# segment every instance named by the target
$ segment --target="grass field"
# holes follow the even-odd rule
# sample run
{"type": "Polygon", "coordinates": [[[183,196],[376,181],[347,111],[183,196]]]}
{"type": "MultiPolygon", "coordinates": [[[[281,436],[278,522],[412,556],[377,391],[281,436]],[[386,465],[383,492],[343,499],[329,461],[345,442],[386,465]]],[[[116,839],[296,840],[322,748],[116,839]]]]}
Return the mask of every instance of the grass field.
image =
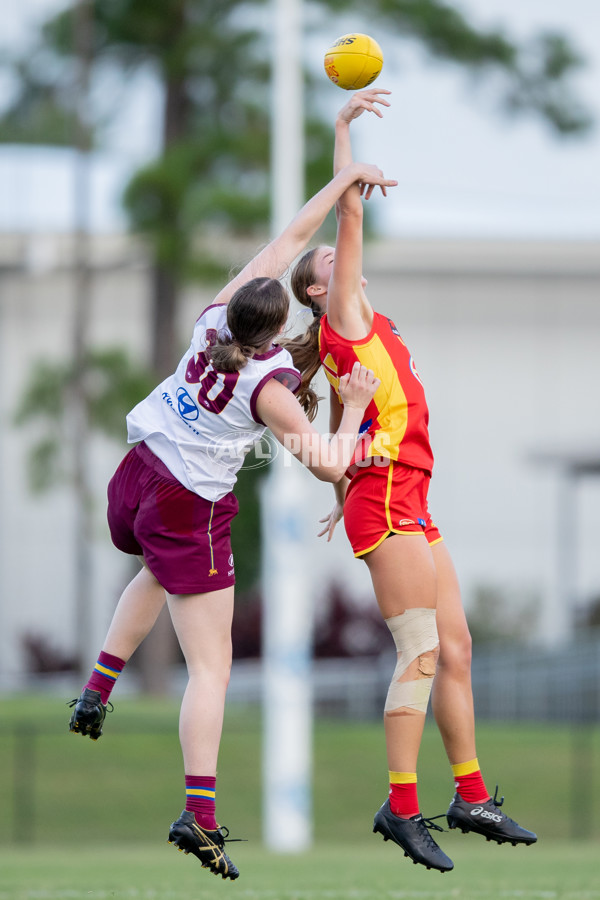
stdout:
{"type": "MultiPolygon", "coordinates": [[[[61,698],[10,698],[0,704],[0,900],[103,900],[107,898],[150,900],[210,899],[227,895],[272,900],[371,900],[387,898],[460,898],[521,898],[531,900],[600,900],[600,797],[594,787],[593,763],[599,758],[600,730],[575,735],[563,727],[479,725],[478,753],[488,779],[499,780],[509,814],[539,833],[540,842],[531,848],[492,845],[474,835],[439,834],[439,842],[455,862],[455,871],[444,875],[412,865],[397,849],[371,834],[372,814],[385,797],[388,779],[380,724],[318,719],[315,726],[314,807],[315,849],[297,856],[270,855],[261,844],[260,711],[228,709],[222,745],[218,790],[218,818],[249,843],[232,844],[230,854],[243,873],[236,883],[224,882],[201,868],[195,859],[178,853],[166,843],[167,826],[184,805],[175,702],[119,699],[100,742],[94,743],[66,731],[69,712],[61,698]],[[586,813],[586,840],[574,842],[571,837],[581,825],[578,801],[586,813]]],[[[421,806],[426,816],[444,812],[453,789],[437,730],[427,726],[419,766],[421,806]]]]}
{"type": "Polygon", "coordinates": [[[232,854],[242,873],[236,882],[226,882],[202,869],[193,857],[177,853],[166,844],[128,846],[103,844],[85,848],[0,851],[0,900],[173,900],[218,900],[235,897],[250,900],[446,900],[598,900],[600,896],[600,876],[597,845],[548,842],[528,848],[498,847],[472,836],[445,836],[444,846],[455,862],[455,870],[444,875],[410,864],[396,847],[380,843],[369,834],[362,843],[343,846],[331,843],[299,856],[273,856],[252,845],[233,845],[232,854]]]}

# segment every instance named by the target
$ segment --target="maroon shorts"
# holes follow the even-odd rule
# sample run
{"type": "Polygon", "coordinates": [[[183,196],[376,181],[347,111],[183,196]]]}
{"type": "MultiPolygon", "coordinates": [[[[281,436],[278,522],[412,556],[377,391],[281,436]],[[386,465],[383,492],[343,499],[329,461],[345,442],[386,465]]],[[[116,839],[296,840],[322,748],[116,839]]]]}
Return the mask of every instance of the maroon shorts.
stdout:
{"type": "Polygon", "coordinates": [[[171,594],[204,593],[228,587],[235,583],[234,566],[230,537],[231,522],[238,510],[238,501],[232,492],[219,501],[211,502],[188,490],[176,479],[158,457],[142,442],[131,449],[122,461],[108,485],[108,520],[112,541],[123,552],[143,557],[149,568],[163,587],[171,594]]]}

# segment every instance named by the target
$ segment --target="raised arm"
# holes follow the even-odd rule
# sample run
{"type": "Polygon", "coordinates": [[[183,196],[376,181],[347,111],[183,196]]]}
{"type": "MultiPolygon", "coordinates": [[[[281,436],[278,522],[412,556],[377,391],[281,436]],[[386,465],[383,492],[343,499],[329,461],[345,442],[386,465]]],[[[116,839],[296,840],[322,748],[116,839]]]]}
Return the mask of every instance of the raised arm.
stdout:
{"type": "MultiPolygon", "coordinates": [[[[365,185],[353,183],[340,198],[336,205],[338,228],[334,266],[328,290],[327,312],[330,325],[346,339],[360,339],[369,332],[372,322],[373,312],[363,288],[362,269],[363,229],[363,210],[361,198],[365,185]]],[[[377,105],[390,106],[385,98],[390,92],[386,90],[369,90],[354,94],[337,115],[335,129],[334,173],[352,163],[352,152],[350,134],[350,123],[365,111],[374,112],[379,118],[383,115],[377,105]]],[[[364,197],[369,198],[375,185],[369,184],[364,197]]],[[[386,186],[381,186],[384,194],[386,186]]]]}
{"type": "Polygon", "coordinates": [[[342,478],[352,459],[359,430],[365,410],[380,383],[371,372],[356,362],[351,373],[341,376],[339,388],[344,400],[343,412],[337,429],[331,440],[327,440],[311,425],[298,402],[288,389],[273,379],[264,386],[257,399],[257,412],[260,418],[271,430],[276,439],[313,473],[320,480],[335,483],[342,478]]]}
{"type": "Polygon", "coordinates": [[[355,93],[338,113],[335,125],[334,170],[334,175],[353,161],[350,137],[350,124],[353,119],[357,118],[365,111],[372,112],[381,119],[383,115],[377,104],[389,107],[390,103],[385,99],[386,95],[391,95],[390,91],[383,89],[372,89],[355,93]]]}
{"type": "Polygon", "coordinates": [[[227,303],[239,287],[255,277],[277,278],[281,276],[305,247],[322,224],[329,212],[343,193],[354,183],[362,183],[377,184],[384,188],[392,183],[385,179],[382,172],[375,166],[352,162],[348,165],[341,167],[329,183],[308,201],[281,234],[275,238],[222,289],[213,302],[219,304],[227,303]]]}

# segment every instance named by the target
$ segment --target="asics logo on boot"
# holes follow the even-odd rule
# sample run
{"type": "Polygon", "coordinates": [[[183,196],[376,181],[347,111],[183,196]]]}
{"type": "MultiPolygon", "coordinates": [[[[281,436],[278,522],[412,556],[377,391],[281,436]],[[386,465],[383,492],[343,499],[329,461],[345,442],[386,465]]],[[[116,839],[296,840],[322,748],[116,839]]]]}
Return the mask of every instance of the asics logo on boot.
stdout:
{"type": "Polygon", "coordinates": [[[472,809],[470,813],[471,816],[479,816],[484,819],[488,819],[498,823],[502,822],[502,816],[498,814],[495,814],[487,810],[480,806],[472,809]]]}

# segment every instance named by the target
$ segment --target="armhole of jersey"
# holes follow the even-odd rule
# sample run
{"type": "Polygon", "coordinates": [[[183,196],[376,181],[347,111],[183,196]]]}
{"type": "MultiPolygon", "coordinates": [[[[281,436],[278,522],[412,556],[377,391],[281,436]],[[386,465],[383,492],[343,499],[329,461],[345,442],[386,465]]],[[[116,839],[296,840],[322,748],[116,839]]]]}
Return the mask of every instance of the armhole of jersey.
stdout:
{"type": "Polygon", "coordinates": [[[373,309],[373,323],[368,333],[365,337],[358,339],[348,339],[343,337],[336,331],[331,326],[325,315],[321,321],[319,341],[320,354],[322,345],[321,338],[321,331],[324,330],[324,340],[328,341],[330,353],[331,351],[331,345],[339,344],[345,347],[363,346],[369,343],[374,337],[377,332],[378,323],[384,316],[373,309]]]}
{"type": "Polygon", "coordinates": [[[289,389],[295,395],[299,389],[301,384],[301,378],[297,370],[289,368],[281,368],[273,370],[265,375],[256,386],[253,391],[250,401],[250,408],[252,417],[257,423],[266,427],[264,423],[258,414],[257,409],[257,402],[259,394],[267,382],[274,378],[285,387],[289,389]]]}

